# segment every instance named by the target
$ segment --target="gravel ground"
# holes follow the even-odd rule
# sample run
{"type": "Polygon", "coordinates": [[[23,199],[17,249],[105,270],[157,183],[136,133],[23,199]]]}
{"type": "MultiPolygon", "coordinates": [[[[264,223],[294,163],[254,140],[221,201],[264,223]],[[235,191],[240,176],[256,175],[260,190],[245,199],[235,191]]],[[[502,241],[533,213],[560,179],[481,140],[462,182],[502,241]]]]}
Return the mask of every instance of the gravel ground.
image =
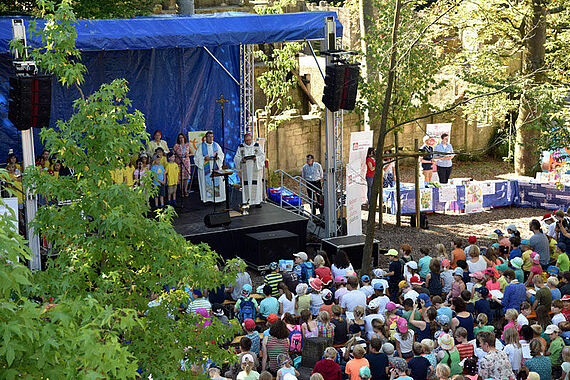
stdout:
{"type": "MultiPolygon", "coordinates": [[[[380,249],[399,248],[401,244],[407,243],[413,247],[413,256],[417,255],[420,247],[427,247],[433,250],[436,244],[441,243],[451,250],[451,242],[454,237],[462,237],[466,243],[468,236],[475,235],[480,246],[487,246],[491,243],[487,236],[496,229],[506,232],[505,227],[509,224],[515,224],[521,233],[522,238],[529,238],[531,234],[528,228],[528,223],[534,218],[541,219],[545,211],[541,209],[505,207],[493,209],[484,212],[472,214],[444,214],[438,213],[428,214],[428,221],[429,229],[425,230],[409,227],[409,217],[402,217],[402,227],[396,227],[396,216],[384,214],[384,230],[376,230],[375,237],[379,242],[380,249]]],[[[363,231],[366,227],[367,212],[363,211],[363,231]]],[[[381,263],[388,262],[381,257],[381,263]]]]}
{"type": "MultiPolygon", "coordinates": [[[[375,237],[379,242],[380,249],[399,248],[401,244],[407,243],[413,247],[413,256],[417,257],[420,247],[427,247],[433,250],[436,244],[442,243],[451,251],[451,242],[454,237],[461,237],[466,241],[468,236],[473,235],[477,236],[479,246],[487,246],[491,243],[488,237],[491,232],[498,228],[505,232],[505,226],[512,223],[518,227],[523,238],[531,237],[527,225],[534,217],[540,220],[546,211],[541,209],[506,207],[484,211],[480,213],[470,214],[448,213],[449,214],[436,213],[428,214],[429,230],[423,230],[409,227],[409,217],[402,217],[402,227],[396,227],[396,215],[384,214],[384,226],[382,230],[376,229],[375,237]]],[[[471,178],[479,180],[514,178],[512,164],[499,160],[488,158],[483,161],[471,162],[455,162],[453,167],[452,178],[471,178]]],[[[413,164],[406,162],[400,168],[402,182],[413,182],[414,170],[413,164]]],[[[363,231],[365,231],[368,212],[362,211],[363,231]]],[[[263,281],[257,273],[251,273],[255,283],[263,281]]],[[[387,260],[381,255],[380,260],[380,266],[387,266],[387,260]]]]}

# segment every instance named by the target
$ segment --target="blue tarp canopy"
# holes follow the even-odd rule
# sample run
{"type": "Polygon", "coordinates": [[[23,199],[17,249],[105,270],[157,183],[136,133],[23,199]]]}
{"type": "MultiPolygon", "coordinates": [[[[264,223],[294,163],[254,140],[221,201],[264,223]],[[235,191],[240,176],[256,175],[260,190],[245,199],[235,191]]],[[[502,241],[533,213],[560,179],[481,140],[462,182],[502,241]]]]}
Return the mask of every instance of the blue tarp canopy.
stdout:
{"type": "MultiPolygon", "coordinates": [[[[309,12],[273,15],[260,15],[232,12],[204,15],[183,16],[177,15],[144,17],[131,19],[79,20],[76,26],[78,34],[76,45],[82,52],[82,60],[88,70],[82,89],[86,96],[98,89],[100,85],[118,78],[125,78],[129,83],[130,91],[129,95],[134,107],[145,114],[148,131],[161,130],[170,147],[175,143],[177,134],[195,130],[213,130],[218,142],[221,135],[221,113],[215,100],[222,94],[230,101],[225,107],[225,145],[228,151],[239,145],[239,87],[201,47],[207,47],[235,78],[240,77],[240,63],[239,44],[251,44],[311,40],[324,38],[325,17],[332,16],[337,20],[337,36],[342,35],[342,29],[335,12],[309,12]]],[[[14,75],[9,52],[9,43],[12,38],[11,17],[0,17],[0,104],[8,98],[8,77],[14,75]]],[[[62,88],[54,79],[52,94],[51,123],[69,118],[72,112],[72,102],[80,96],[75,88],[62,88]]],[[[21,146],[19,134],[7,119],[7,108],[5,104],[0,109],[0,161],[4,161],[10,147],[20,156],[21,146]]],[[[33,39],[29,43],[33,46],[38,46],[39,42],[33,39]]],[[[41,146],[36,139],[36,151],[41,146]]],[[[27,27],[31,19],[26,19],[27,27]]]]}
{"type": "MultiPolygon", "coordinates": [[[[189,47],[252,44],[318,39],[324,38],[324,17],[331,16],[336,17],[336,12],[310,12],[270,15],[258,15],[247,13],[227,12],[214,14],[189,16],[177,15],[156,16],[127,19],[79,20],[76,25],[78,35],[76,44],[79,49],[85,51],[142,49],[185,48],[189,47]]],[[[0,52],[9,52],[9,43],[12,38],[11,25],[11,18],[3,17],[0,20],[0,52]]],[[[342,36],[342,25],[337,21],[337,34],[342,36]]],[[[43,27],[43,22],[38,22],[39,28],[43,27]]],[[[37,41],[30,42],[37,45],[37,41]]]]}

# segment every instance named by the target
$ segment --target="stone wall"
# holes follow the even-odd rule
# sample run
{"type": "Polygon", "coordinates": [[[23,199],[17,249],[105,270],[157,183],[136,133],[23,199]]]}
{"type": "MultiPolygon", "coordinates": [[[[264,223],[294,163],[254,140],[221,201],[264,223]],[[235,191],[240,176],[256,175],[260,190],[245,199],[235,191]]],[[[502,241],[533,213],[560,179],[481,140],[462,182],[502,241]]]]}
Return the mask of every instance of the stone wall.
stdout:
{"type": "MultiPolygon", "coordinates": [[[[318,114],[310,115],[294,115],[282,121],[276,129],[269,131],[268,138],[267,157],[269,161],[269,174],[278,169],[282,169],[292,174],[298,174],[305,161],[306,154],[313,154],[318,162],[324,164],[325,158],[326,143],[324,113],[320,111],[318,114]]],[[[344,116],[343,138],[345,143],[343,145],[343,160],[346,164],[348,160],[348,151],[351,132],[359,131],[361,127],[358,113],[346,113],[344,116]]],[[[263,131],[264,127],[259,129],[263,131]]]]}

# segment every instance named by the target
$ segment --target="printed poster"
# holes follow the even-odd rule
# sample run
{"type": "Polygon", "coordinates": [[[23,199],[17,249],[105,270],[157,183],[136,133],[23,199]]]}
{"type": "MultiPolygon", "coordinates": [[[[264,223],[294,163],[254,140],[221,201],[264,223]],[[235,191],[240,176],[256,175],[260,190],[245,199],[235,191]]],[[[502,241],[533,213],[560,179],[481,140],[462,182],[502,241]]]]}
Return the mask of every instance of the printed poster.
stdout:
{"type": "Polygon", "coordinates": [[[495,193],[495,182],[486,182],[481,184],[482,187],[482,191],[483,195],[494,195],[495,193]]]}
{"type": "Polygon", "coordinates": [[[465,213],[474,213],[483,211],[483,192],[482,187],[480,183],[473,182],[465,185],[465,213]]]}
{"type": "Polygon", "coordinates": [[[457,200],[457,190],[456,186],[445,186],[438,189],[439,191],[439,202],[445,203],[452,202],[456,202],[457,200]]]}
{"type": "Polygon", "coordinates": [[[420,189],[420,211],[432,211],[433,209],[433,188],[423,188],[425,189],[420,189]]]}
{"type": "Polygon", "coordinates": [[[205,136],[207,132],[208,131],[189,131],[188,134],[188,140],[192,154],[197,150],[199,145],[204,141],[205,141],[205,136]]]}
{"type": "Polygon", "coordinates": [[[426,127],[426,135],[435,139],[437,144],[441,142],[441,136],[445,133],[446,133],[451,137],[450,135],[452,123],[439,123],[435,124],[427,124],[426,127]]]}
{"type": "Polygon", "coordinates": [[[355,132],[351,133],[349,156],[349,161],[346,167],[346,195],[347,235],[362,235],[362,214],[361,207],[363,203],[367,201],[366,164],[366,157],[368,149],[372,146],[373,131],[364,131],[362,132],[355,132]]]}

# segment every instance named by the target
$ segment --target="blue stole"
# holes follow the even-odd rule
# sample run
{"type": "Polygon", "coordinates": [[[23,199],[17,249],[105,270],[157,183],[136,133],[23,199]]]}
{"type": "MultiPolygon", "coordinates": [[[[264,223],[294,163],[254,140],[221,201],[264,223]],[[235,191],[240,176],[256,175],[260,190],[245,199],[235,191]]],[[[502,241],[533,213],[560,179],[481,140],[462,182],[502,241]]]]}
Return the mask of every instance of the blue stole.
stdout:
{"type": "MultiPolygon", "coordinates": [[[[208,162],[204,162],[204,171],[205,175],[210,174],[211,170],[215,170],[217,167],[217,162],[215,161],[206,161],[208,162]],[[210,163],[212,163],[213,167],[211,169],[210,167],[210,163]]],[[[202,154],[205,158],[205,156],[209,156],[208,149],[206,142],[202,142],[202,147],[201,145],[202,150],[202,154]]],[[[214,142],[212,143],[213,147],[213,153],[216,153],[218,150],[218,145],[214,142]]]]}

